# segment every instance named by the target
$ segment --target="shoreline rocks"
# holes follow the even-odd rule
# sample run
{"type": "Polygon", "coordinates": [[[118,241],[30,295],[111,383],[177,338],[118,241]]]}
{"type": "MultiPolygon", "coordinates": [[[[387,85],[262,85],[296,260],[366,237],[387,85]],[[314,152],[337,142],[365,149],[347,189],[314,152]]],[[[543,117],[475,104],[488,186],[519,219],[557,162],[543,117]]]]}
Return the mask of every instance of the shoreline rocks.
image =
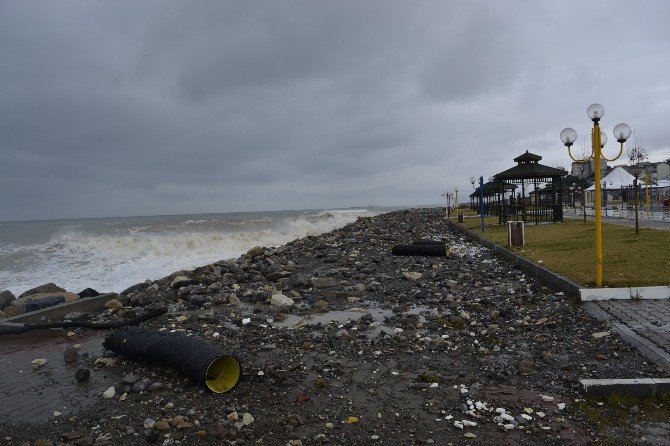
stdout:
{"type": "Polygon", "coordinates": [[[607,328],[584,312],[576,301],[538,285],[516,268],[448,229],[441,212],[429,209],[399,211],[359,220],[329,233],[298,239],[278,248],[255,248],[237,259],[221,261],[132,286],[117,297],[124,308],[111,308],[89,316],[94,320],[114,321],[138,314],[153,306],[166,305],[169,313],[142,324],[149,328],[199,337],[242,358],[243,377],[236,389],[221,395],[212,395],[177,371],[113,355],[76,358],[77,367],[86,367],[97,392],[114,388],[111,398],[95,398],[88,409],[75,412],[66,427],[54,423],[37,426],[16,435],[28,442],[40,437],[58,438],[65,430],[98,439],[102,432],[120,445],[178,439],[183,444],[366,444],[381,441],[388,445],[423,444],[510,444],[553,445],[558,431],[568,443],[591,444],[600,434],[600,428],[577,410],[579,377],[652,377],[661,374],[615,334],[603,335],[607,328]],[[453,255],[439,258],[392,256],[390,247],[416,239],[445,239],[453,255]],[[97,379],[103,375],[113,377],[103,385],[97,379]]]}

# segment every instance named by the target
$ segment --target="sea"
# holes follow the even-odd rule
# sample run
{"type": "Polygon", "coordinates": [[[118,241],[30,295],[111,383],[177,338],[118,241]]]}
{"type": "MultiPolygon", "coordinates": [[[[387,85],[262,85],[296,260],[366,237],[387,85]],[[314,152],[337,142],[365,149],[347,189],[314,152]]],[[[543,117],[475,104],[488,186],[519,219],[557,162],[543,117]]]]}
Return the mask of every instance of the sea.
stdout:
{"type": "Polygon", "coordinates": [[[101,292],[119,292],[139,282],[158,279],[182,269],[191,269],[225,259],[235,259],[254,246],[275,247],[306,236],[321,234],[346,225],[363,216],[374,216],[397,208],[368,208],[340,209],[155,216],[0,222],[0,291],[9,290],[17,296],[31,288],[50,282],[75,293],[89,287],[101,292]]]}

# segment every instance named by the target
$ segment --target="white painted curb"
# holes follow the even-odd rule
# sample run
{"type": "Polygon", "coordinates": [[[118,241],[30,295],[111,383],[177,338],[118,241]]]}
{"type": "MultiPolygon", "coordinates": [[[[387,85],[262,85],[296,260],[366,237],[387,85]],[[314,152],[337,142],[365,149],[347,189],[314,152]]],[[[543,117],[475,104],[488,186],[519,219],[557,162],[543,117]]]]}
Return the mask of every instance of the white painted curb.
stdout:
{"type": "Polygon", "coordinates": [[[580,297],[581,301],[594,301],[618,299],[642,299],[655,300],[670,299],[670,286],[656,286],[652,287],[640,287],[618,288],[580,288],[580,297]]]}

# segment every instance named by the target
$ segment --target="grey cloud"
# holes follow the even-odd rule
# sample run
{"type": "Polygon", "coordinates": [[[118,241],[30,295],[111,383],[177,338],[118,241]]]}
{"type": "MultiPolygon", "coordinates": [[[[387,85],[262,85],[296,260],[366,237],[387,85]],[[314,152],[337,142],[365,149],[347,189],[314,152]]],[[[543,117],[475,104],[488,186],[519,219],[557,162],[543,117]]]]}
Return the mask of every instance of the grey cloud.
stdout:
{"type": "Polygon", "coordinates": [[[547,164],[568,164],[569,160],[556,135],[568,124],[587,135],[586,107],[595,100],[606,105],[605,127],[610,130],[620,120],[629,121],[649,147],[653,159],[670,153],[666,123],[670,105],[670,87],[666,79],[670,33],[662,22],[670,10],[664,3],[601,2],[444,1],[426,2],[342,1],[334,2],[138,1],[17,1],[0,2],[0,220],[39,218],[326,207],[373,204],[412,204],[438,202],[445,188],[468,189],[470,175],[491,175],[512,165],[512,158],[527,149],[541,154],[547,164]]]}

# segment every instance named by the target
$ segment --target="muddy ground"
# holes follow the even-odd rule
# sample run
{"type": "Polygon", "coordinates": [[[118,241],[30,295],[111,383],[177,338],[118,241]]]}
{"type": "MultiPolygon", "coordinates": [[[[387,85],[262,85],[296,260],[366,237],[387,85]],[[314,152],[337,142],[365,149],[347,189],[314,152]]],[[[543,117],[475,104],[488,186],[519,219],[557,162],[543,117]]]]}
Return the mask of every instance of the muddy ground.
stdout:
{"type": "Polygon", "coordinates": [[[447,445],[666,444],[663,401],[584,401],[577,392],[579,378],[625,378],[665,376],[663,372],[580,308],[576,300],[537,285],[519,270],[450,230],[438,209],[405,210],[363,219],[333,232],[298,240],[281,247],[254,249],[235,261],[223,261],[131,287],[105,313],[70,316],[86,320],[112,320],[134,316],[149,308],[167,305],[169,313],[141,325],[149,328],[179,332],[204,339],[236,355],[243,365],[243,376],[235,389],[221,395],[211,394],[168,368],[127,360],[101,348],[104,333],[81,329],[51,331],[43,343],[24,340],[37,332],[18,335],[3,341],[0,425],[0,444],[139,445],[143,444],[320,445],[447,445]],[[391,246],[420,239],[444,240],[452,251],[449,257],[407,257],[391,255],[391,246]],[[74,361],[65,364],[62,349],[78,344],[74,361]],[[89,369],[91,378],[78,384],[73,376],[76,369],[89,369]],[[47,364],[31,371],[30,359],[47,358],[47,364]],[[31,345],[11,349],[12,342],[31,345]]]}

